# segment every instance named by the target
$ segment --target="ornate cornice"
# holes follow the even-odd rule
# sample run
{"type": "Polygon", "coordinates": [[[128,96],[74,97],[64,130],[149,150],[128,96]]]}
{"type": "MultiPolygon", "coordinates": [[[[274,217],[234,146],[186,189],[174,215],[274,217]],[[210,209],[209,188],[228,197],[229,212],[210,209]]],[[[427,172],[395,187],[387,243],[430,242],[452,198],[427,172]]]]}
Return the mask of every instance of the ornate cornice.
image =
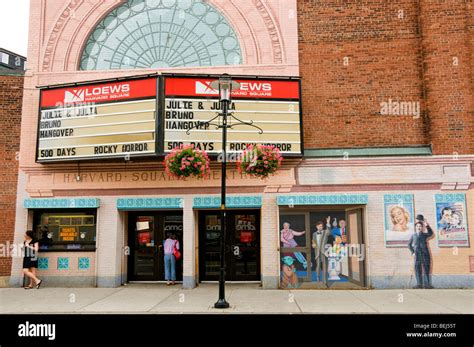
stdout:
{"type": "Polygon", "coordinates": [[[284,60],[284,53],[281,35],[279,29],[279,24],[273,17],[270,11],[264,3],[260,0],[253,0],[254,5],[259,12],[266,26],[268,33],[270,37],[273,51],[273,58],[275,64],[283,64],[284,60]]]}
{"type": "Polygon", "coordinates": [[[71,0],[68,5],[64,8],[54,26],[49,36],[45,49],[42,61],[42,71],[52,71],[52,63],[55,51],[56,48],[64,28],[69,20],[70,20],[71,16],[76,10],[85,0],[71,0]]]}
{"type": "MultiPolygon", "coordinates": [[[[41,71],[50,73],[53,69],[53,64],[55,53],[65,27],[71,19],[79,7],[84,4],[84,0],[70,0],[68,4],[64,7],[50,32],[42,55],[41,66],[41,71]]],[[[285,60],[283,42],[278,22],[273,16],[270,10],[264,2],[260,0],[252,0],[253,4],[259,13],[267,29],[268,34],[270,38],[273,55],[273,64],[283,64],[285,60]]],[[[78,35],[80,28],[87,20],[87,16],[78,22],[78,27],[74,28],[72,36],[69,40],[69,44],[65,52],[65,60],[63,68],[67,69],[70,65],[71,54],[73,54],[72,45],[77,44],[76,39],[78,35]]],[[[104,14],[105,15],[118,5],[126,0],[118,0],[113,2],[104,14]]],[[[93,13],[100,6],[106,2],[99,0],[94,7],[94,11],[88,11],[89,14],[93,13]]],[[[214,4],[212,0],[208,0],[209,3],[217,8],[214,4]]],[[[79,57],[75,57],[73,61],[78,61],[79,57]]],[[[249,29],[253,31],[251,27],[249,29]]]]}

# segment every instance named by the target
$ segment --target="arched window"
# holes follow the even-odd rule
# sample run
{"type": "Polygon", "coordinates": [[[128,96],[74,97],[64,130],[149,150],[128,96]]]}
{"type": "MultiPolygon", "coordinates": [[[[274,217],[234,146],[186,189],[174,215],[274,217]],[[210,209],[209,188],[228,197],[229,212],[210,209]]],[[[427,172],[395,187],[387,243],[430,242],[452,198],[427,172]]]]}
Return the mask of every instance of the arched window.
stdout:
{"type": "Polygon", "coordinates": [[[235,32],[225,18],[214,8],[202,0],[130,0],[112,11],[99,23],[89,37],[82,54],[80,65],[80,70],[95,70],[178,67],[232,65],[242,64],[242,56],[239,43],[235,32]]]}

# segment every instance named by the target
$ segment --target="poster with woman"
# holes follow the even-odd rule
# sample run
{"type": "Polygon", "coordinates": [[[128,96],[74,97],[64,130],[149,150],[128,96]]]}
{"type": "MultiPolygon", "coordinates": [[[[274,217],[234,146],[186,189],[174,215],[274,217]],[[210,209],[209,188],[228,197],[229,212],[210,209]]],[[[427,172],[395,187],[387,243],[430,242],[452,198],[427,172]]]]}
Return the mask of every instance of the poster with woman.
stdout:
{"type": "Polygon", "coordinates": [[[389,194],[384,196],[384,208],[385,242],[385,247],[406,247],[411,236],[414,232],[414,213],[413,194],[389,194]]]}
{"type": "Polygon", "coordinates": [[[435,194],[437,225],[437,234],[438,246],[442,247],[469,246],[468,237],[467,218],[465,198],[465,194],[435,194]]]}

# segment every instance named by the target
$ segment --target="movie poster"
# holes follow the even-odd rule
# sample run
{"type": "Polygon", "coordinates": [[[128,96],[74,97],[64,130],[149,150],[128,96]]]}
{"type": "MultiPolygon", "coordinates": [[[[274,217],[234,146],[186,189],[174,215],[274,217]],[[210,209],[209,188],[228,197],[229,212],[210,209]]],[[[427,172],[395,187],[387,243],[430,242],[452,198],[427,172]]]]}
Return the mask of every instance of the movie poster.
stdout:
{"type": "Polygon", "coordinates": [[[469,246],[468,238],[467,217],[465,198],[465,194],[435,194],[437,226],[437,234],[438,246],[442,247],[469,246]]]}
{"type": "Polygon", "coordinates": [[[413,194],[389,194],[384,196],[384,211],[385,247],[406,247],[412,234],[414,233],[414,213],[413,194]]]}

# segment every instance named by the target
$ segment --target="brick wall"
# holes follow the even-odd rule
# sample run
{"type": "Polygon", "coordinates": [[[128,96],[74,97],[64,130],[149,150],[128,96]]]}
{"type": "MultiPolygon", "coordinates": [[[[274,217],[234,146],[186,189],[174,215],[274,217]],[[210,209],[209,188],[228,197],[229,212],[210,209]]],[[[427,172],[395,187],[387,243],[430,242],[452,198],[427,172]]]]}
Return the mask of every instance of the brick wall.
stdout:
{"type": "MultiPolygon", "coordinates": [[[[0,76],[0,119],[1,123],[0,142],[0,221],[2,221],[2,226],[0,229],[0,244],[4,244],[8,241],[12,243],[13,239],[15,220],[15,212],[17,181],[18,166],[17,153],[19,152],[20,134],[21,110],[23,91],[23,76],[0,76]]],[[[7,257],[0,257],[0,276],[9,276],[11,267],[11,258],[7,257]]]]}
{"type": "Polygon", "coordinates": [[[326,148],[421,145],[432,144],[436,154],[451,154],[454,150],[460,154],[474,153],[472,107],[468,103],[472,96],[472,87],[469,83],[471,49],[467,24],[469,11],[463,1],[445,2],[435,5],[430,0],[370,1],[358,1],[348,2],[336,0],[319,1],[301,0],[298,4],[300,71],[303,81],[303,100],[305,148],[326,148]],[[395,102],[420,102],[420,115],[381,115],[382,103],[391,100],[395,102]],[[458,56],[461,62],[456,69],[452,68],[452,56],[458,56]]]}
{"type": "Polygon", "coordinates": [[[474,114],[472,100],[474,96],[471,71],[472,67],[472,47],[469,37],[473,34],[468,28],[469,20],[468,1],[456,0],[445,2],[420,0],[422,37],[424,56],[425,75],[424,76],[427,89],[427,106],[430,123],[430,130],[429,135],[435,153],[444,154],[450,154],[455,152],[461,154],[474,154],[474,114]]]}

